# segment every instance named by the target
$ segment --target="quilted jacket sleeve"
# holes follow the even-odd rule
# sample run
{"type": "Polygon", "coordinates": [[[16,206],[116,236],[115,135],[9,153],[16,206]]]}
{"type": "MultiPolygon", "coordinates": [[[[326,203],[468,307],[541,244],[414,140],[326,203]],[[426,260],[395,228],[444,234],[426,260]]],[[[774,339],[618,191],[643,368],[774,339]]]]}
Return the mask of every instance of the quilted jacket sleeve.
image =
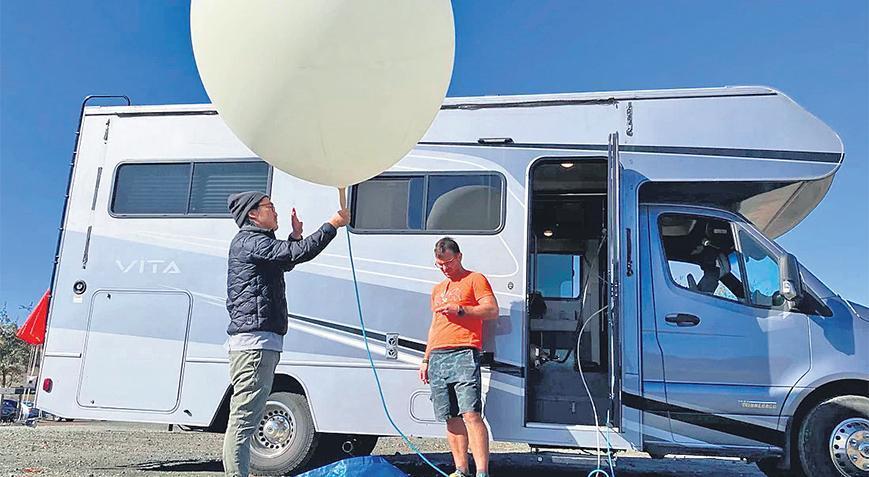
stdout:
{"type": "Polygon", "coordinates": [[[316,257],[331,241],[336,236],[337,231],[331,224],[325,223],[314,233],[298,241],[275,239],[262,234],[258,234],[243,243],[243,247],[247,250],[252,260],[256,263],[271,263],[282,267],[287,270],[298,264],[308,261],[316,257]]]}

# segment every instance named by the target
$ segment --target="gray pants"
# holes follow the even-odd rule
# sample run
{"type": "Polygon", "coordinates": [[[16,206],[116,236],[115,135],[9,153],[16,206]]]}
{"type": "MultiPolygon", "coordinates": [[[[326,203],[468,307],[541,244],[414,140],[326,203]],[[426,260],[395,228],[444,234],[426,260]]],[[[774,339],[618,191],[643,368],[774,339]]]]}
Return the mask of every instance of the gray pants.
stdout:
{"type": "Polygon", "coordinates": [[[248,477],[250,461],[250,439],[256,430],[263,413],[272,385],[276,367],[280,357],[280,352],[268,350],[247,350],[243,351],[230,351],[229,356],[230,380],[233,386],[233,392],[230,402],[229,419],[223,445],[223,463],[226,477],[248,477]]]}

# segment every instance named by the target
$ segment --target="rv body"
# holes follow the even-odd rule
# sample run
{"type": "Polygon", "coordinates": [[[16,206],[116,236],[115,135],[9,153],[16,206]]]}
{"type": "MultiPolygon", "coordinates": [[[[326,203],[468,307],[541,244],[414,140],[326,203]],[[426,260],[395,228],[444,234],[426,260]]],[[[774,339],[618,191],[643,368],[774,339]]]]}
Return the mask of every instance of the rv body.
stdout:
{"type": "MultiPolygon", "coordinates": [[[[779,264],[790,256],[773,240],[799,223],[823,199],[843,158],[843,147],[835,132],[781,93],[760,87],[448,99],[424,139],[389,171],[349,190],[354,217],[348,236],[342,230],[323,254],[286,274],[289,324],[274,390],[304,395],[317,433],[383,436],[395,434],[382,411],[362,339],[348,254],[350,239],[369,341],[391,415],[407,435],[440,437],[444,426],[434,420],[428,390],[416,377],[431,320],[430,289],[444,278],[432,264],[433,242],[447,234],[459,241],[467,267],[489,277],[501,314],[485,327],[484,411],[493,439],[543,446],[594,448],[605,429],[612,449],[640,449],[654,454],[689,453],[765,458],[790,455],[794,429],[812,406],[840,394],[866,394],[869,377],[869,310],[843,300],[803,267],[798,268],[800,303],[785,298],[779,264]]],[[[229,392],[225,302],[227,247],[238,228],[224,208],[227,193],[256,188],[269,194],[284,221],[277,235],[288,235],[287,211],[295,207],[310,231],[337,210],[337,191],[294,178],[263,163],[233,135],[210,105],[91,107],[84,109],[58,253],[40,380],[52,383],[38,394],[39,408],[69,418],[151,422],[221,430],[225,424],[229,392]]]]}

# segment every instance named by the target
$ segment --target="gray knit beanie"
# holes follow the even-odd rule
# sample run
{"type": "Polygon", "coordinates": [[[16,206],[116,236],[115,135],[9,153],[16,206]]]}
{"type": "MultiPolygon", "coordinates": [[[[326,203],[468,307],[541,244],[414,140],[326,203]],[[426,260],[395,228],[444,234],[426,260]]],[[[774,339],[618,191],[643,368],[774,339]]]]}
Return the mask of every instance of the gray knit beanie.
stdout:
{"type": "Polygon", "coordinates": [[[259,202],[264,198],[268,196],[264,193],[257,191],[248,191],[244,192],[238,193],[229,196],[227,202],[229,211],[233,216],[236,223],[240,227],[245,223],[248,212],[258,206],[259,202]]]}

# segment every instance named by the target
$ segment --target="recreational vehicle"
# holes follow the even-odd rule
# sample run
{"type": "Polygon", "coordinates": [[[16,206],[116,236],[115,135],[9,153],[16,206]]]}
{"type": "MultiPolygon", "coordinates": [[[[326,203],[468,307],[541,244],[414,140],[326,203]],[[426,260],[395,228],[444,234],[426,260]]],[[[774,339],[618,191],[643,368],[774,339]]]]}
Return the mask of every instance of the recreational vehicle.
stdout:
{"type": "MultiPolygon", "coordinates": [[[[535,447],[637,449],[658,457],[670,454],[737,456],[754,461],[771,476],[801,467],[811,476],[867,475],[869,462],[869,308],[844,300],[774,241],[805,218],[825,196],[843,159],[843,145],[834,131],[782,93],[765,87],[724,88],[518,96],[448,98],[425,137],[393,168],[348,190],[353,221],[320,256],[286,274],[289,328],[272,394],[252,444],[253,467],[263,473],[289,473],[314,458],[370,453],[378,436],[396,435],[381,409],[358,318],[347,243],[352,243],[362,309],[387,406],[401,429],[410,436],[443,436],[443,424],[435,422],[428,389],[417,376],[431,318],[430,290],[444,278],[432,263],[434,242],[446,235],[458,240],[468,268],[486,274],[497,296],[501,317],[486,324],[484,352],[484,412],[494,440],[527,443],[535,447]]],[[[229,388],[226,342],[226,252],[237,227],[225,208],[228,194],[244,190],[264,190],[285,216],[294,206],[311,231],[337,209],[337,191],[289,176],[259,159],[234,136],[211,105],[121,106],[83,106],[59,240],[37,405],[42,409],[70,418],[152,422],[220,432],[226,428],[229,388]]]]}

